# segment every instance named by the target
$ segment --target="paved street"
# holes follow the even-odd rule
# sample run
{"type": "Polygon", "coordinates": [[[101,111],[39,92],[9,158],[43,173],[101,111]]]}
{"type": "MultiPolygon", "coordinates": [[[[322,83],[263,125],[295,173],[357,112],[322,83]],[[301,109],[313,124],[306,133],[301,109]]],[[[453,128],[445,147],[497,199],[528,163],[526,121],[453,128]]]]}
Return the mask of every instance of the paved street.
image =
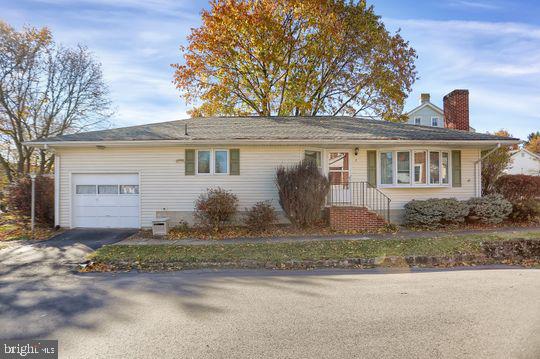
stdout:
{"type": "MultiPolygon", "coordinates": [[[[25,263],[22,256],[18,267],[13,265],[23,248],[0,249],[0,338],[41,338],[60,339],[60,358],[285,358],[333,358],[337,357],[388,358],[540,358],[540,270],[508,269],[387,273],[379,271],[299,271],[291,272],[269,271],[196,271],[169,273],[72,274],[62,262],[50,259],[25,263]]],[[[69,247],[54,253],[71,253],[76,249],[69,247]]]]}

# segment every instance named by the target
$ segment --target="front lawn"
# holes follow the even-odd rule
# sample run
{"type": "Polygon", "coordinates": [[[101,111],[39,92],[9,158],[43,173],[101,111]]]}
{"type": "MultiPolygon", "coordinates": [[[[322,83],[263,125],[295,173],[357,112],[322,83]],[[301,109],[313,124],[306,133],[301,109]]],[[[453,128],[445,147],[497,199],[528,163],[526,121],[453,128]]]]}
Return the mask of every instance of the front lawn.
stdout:
{"type": "Polygon", "coordinates": [[[369,259],[392,256],[403,257],[414,256],[447,257],[468,255],[472,256],[483,254],[483,242],[524,239],[540,240],[540,232],[525,232],[515,233],[507,232],[503,233],[451,236],[436,238],[391,239],[365,240],[327,240],[296,242],[256,243],[196,245],[112,245],[103,247],[94,253],[92,260],[100,267],[107,266],[113,269],[128,269],[132,268],[147,269],[157,268],[174,269],[215,267],[221,264],[226,267],[242,267],[241,261],[249,261],[251,266],[272,267],[280,268],[291,262],[347,260],[357,258],[369,259]]]}
{"type": "MultiPolygon", "coordinates": [[[[10,213],[0,213],[0,241],[23,240],[32,239],[30,219],[10,213]]],[[[54,229],[36,223],[36,225],[33,239],[40,240],[48,239],[54,232],[54,229]]]]}

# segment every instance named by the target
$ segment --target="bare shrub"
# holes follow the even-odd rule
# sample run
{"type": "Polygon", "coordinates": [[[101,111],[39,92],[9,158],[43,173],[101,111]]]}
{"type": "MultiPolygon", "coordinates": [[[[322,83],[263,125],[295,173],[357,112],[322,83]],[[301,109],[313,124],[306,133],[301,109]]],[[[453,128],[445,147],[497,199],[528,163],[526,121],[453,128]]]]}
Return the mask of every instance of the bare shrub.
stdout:
{"type": "Polygon", "coordinates": [[[277,169],[276,176],[276,184],[278,188],[279,198],[279,202],[287,217],[291,223],[299,227],[307,227],[312,226],[321,219],[322,211],[330,186],[328,178],[321,173],[313,161],[305,160],[298,164],[290,167],[281,166],[277,169]]]}
{"type": "Polygon", "coordinates": [[[204,193],[200,195],[195,204],[195,218],[200,226],[215,231],[222,229],[224,225],[231,221],[231,220],[237,212],[238,202],[237,196],[231,192],[218,187],[215,189],[209,189],[204,193]]]}
{"type": "Polygon", "coordinates": [[[251,232],[261,232],[267,230],[272,227],[276,223],[277,219],[277,215],[275,210],[269,201],[262,201],[257,203],[248,210],[245,219],[245,224],[251,232]]]}

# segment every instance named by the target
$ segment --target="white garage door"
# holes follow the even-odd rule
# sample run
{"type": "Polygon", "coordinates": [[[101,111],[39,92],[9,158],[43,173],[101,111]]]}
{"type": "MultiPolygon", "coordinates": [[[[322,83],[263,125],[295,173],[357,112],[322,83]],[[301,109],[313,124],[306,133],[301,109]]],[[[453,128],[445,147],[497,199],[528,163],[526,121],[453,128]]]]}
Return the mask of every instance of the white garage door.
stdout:
{"type": "Polygon", "coordinates": [[[72,227],[93,228],[140,228],[139,217],[139,183],[138,174],[72,174],[72,181],[73,204],[72,209],[72,227]]]}

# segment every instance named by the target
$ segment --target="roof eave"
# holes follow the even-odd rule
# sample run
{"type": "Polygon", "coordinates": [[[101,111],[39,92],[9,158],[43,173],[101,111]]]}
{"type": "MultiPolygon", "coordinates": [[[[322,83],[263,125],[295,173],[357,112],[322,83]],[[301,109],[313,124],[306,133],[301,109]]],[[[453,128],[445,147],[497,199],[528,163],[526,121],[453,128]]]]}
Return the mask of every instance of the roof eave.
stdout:
{"type": "Polygon", "coordinates": [[[297,139],[293,140],[283,139],[270,140],[266,139],[218,140],[216,139],[202,140],[147,140],[125,141],[61,141],[53,142],[45,141],[41,142],[37,141],[27,142],[23,143],[24,145],[37,148],[59,148],[82,147],[108,146],[111,147],[128,147],[143,146],[152,147],[175,146],[225,145],[315,145],[353,145],[357,146],[368,145],[440,145],[443,143],[447,145],[459,145],[480,147],[500,144],[505,145],[512,145],[519,144],[521,140],[515,139],[510,139],[502,140],[498,139],[470,140],[415,140],[393,139],[355,140],[357,139],[297,139]]]}

